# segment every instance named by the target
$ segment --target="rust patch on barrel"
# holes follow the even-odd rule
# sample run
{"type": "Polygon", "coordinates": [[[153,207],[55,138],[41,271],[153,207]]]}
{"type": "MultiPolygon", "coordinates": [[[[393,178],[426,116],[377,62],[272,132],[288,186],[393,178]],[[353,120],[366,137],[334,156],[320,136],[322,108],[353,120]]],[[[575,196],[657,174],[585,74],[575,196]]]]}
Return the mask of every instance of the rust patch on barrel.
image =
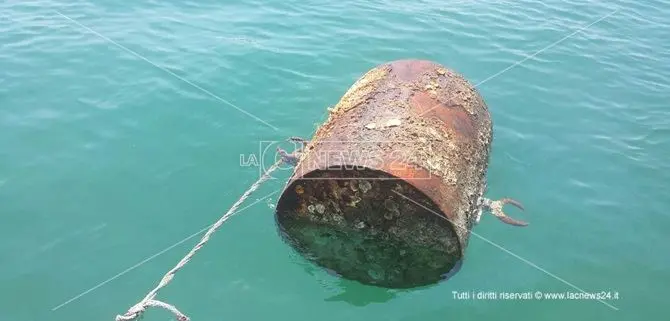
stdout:
{"type": "Polygon", "coordinates": [[[406,82],[412,82],[416,80],[418,76],[419,76],[430,70],[434,69],[435,64],[429,61],[421,60],[399,60],[389,64],[391,68],[391,75],[395,76],[399,80],[406,82]]]}
{"type": "Polygon", "coordinates": [[[461,137],[459,138],[471,139],[476,133],[473,122],[468,114],[462,106],[447,106],[431,96],[425,92],[417,92],[410,98],[410,104],[413,112],[420,116],[429,117],[435,117],[442,121],[447,128],[453,128],[461,137]]]}

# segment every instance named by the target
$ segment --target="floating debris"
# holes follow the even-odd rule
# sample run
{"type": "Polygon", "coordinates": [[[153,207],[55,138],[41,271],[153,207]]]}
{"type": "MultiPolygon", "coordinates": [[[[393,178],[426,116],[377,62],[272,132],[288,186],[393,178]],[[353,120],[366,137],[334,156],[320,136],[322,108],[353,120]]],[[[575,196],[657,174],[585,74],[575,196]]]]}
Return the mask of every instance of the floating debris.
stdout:
{"type": "Polygon", "coordinates": [[[374,123],[370,123],[366,125],[365,126],[366,129],[370,129],[371,130],[376,128],[376,124],[374,123]]]}

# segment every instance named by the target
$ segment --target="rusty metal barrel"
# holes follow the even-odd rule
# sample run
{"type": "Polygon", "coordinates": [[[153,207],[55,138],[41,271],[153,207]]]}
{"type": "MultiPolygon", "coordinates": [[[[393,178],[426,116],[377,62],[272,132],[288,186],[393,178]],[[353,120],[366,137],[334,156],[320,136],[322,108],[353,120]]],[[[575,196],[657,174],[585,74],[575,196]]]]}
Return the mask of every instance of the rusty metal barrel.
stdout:
{"type": "Polygon", "coordinates": [[[474,88],[461,75],[434,62],[422,60],[399,60],[377,66],[359,78],[330,111],[329,117],[318,129],[306,146],[277,204],[275,218],[282,238],[307,259],[335,274],[365,284],[389,288],[407,288],[434,284],[446,278],[460,266],[485,188],[485,179],[492,136],[492,125],[486,104],[474,88]]]}

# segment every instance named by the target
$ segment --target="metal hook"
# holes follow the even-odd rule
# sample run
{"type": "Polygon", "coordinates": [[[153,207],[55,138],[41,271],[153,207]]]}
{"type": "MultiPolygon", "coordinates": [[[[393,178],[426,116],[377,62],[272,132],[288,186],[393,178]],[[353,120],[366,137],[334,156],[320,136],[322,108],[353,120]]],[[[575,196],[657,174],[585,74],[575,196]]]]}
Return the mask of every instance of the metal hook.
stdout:
{"type": "Polygon", "coordinates": [[[514,206],[524,211],[523,205],[519,202],[513,199],[509,198],[504,198],[495,201],[488,199],[484,199],[483,205],[489,209],[491,213],[503,222],[510,225],[519,226],[526,226],[529,224],[524,221],[514,219],[510,217],[505,214],[503,209],[504,205],[509,204],[514,206]]]}

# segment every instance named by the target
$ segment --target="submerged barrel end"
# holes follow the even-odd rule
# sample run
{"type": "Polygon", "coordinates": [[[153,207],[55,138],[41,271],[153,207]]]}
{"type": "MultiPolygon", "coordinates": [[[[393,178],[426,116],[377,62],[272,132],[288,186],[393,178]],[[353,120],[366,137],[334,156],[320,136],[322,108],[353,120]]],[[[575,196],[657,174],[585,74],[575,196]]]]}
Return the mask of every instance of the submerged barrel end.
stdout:
{"type": "Polygon", "coordinates": [[[460,263],[462,250],[454,227],[431,199],[406,179],[401,179],[385,171],[367,168],[348,169],[332,168],[323,170],[315,170],[290,181],[279,200],[276,209],[276,217],[281,237],[307,259],[340,276],[366,284],[394,288],[408,288],[433,284],[448,277],[460,263]]]}

